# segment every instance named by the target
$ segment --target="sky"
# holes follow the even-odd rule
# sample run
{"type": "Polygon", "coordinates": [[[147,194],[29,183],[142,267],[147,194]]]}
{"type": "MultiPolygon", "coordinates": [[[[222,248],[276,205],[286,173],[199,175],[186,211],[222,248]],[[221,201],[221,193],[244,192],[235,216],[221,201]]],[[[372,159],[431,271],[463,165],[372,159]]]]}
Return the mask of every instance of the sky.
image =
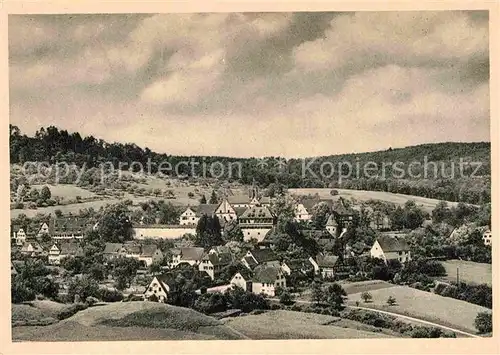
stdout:
{"type": "Polygon", "coordinates": [[[301,157],[381,150],[425,143],[490,141],[488,11],[421,11],[416,12],[240,13],[168,14],[48,15],[9,15],[9,44],[10,122],[29,135],[49,125],[114,142],[133,143],[157,152],[182,155],[217,155],[243,157],[263,156],[301,157]]]}

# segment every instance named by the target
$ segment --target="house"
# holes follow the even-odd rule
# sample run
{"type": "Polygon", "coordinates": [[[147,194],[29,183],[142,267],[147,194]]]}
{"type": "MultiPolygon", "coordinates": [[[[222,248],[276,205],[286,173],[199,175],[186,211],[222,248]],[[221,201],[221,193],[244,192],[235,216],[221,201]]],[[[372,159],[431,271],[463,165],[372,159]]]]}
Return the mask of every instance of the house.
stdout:
{"type": "Polygon", "coordinates": [[[196,214],[196,209],[193,207],[188,206],[186,210],[180,215],[180,219],[179,224],[182,225],[197,225],[199,219],[196,214]]]}
{"type": "Polygon", "coordinates": [[[259,249],[249,250],[245,256],[240,260],[248,269],[253,270],[256,266],[264,264],[265,265],[273,265],[279,267],[280,265],[280,261],[276,255],[271,249],[267,248],[262,248],[264,249],[259,249]]]}
{"type": "Polygon", "coordinates": [[[199,247],[184,247],[180,248],[176,248],[172,249],[172,258],[171,267],[175,267],[180,264],[186,263],[192,266],[197,265],[201,262],[204,255],[204,249],[199,247]]]}
{"type": "Polygon", "coordinates": [[[488,245],[491,246],[492,244],[491,229],[488,228],[488,229],[484,231],[482,236],[484,244],[484,245],[488,245]]]}
{"type": "Polygon", "coordinates": [[[154,244],[146,244],[141,246],[141,251],[139,255],[138,256],[138,260],[143,263],[146,265],[144,266],[149,266],[153,264],[154,263],[160,263],[163,259],[164,256],[161,250],[154,244]]]}
{"type": "Polygon", "coordinates": [[[383,259],[387,263],[388,260],[397,260],[403,263],[411,260],[410,249],[409,245],[405,239],[404,235],[398,234],[384,234],[383,236],[377,237],[370,251],[371,257],[383,259]]]}
{"type": "Polygon", "coordinates": [[[32,257],[37,257],[42,256],[46,253],[42,247],[39,243],[35,241],[30,241],[32,242],[25,242],[22,247],[21,249],[21,253],[32,257]]]}
{"type": "Polygon", "coordinates": [[[338,225],[333,214],[331,214],[328,219],[326,224],[325,228],[331,236],[336,237],[339,235],[338,225]]]}
{"type": "Polygon", "coordinates": [[[27,230],[25,226],[17,225],[12,225],[11,228],[11,238],[15,245],[21,246],[26,242],[27,236],[27,230]]]}
{"type": "Polygon", "coordinates": [[[339,257],[335,255],[320,255],[322,254],[318,255],[316,259],[316,263],[319,269],[319,272],[323,278],[333,278],[335,275],[335,270],[339,257]]]}
{"type": "Polygon", "coordinates": [[[333,202],[332,210],[334,217],[340,228],[346,228],[357,224],[358,217],[358,213],[354,210],[348,206],[344,198],[340,197],[334,204],[333,202]]]}
{"type": "Polygon", "coordinates": [[[53,244],[51,248],[49,249],[48,262],[51,265],[59,265],[60,263],[60,250],[57,244],[53,244]]]}
{"type": "Polygon", "coordinates": [[[155,276],[149,285],[144,292],[144,296],[145,300],[149,300],[154,294],[158,302],[167,302],[169,293],[171,289],[175,283],[173,275],[168,274],[161,275],[155,276]]]}
{"type": "Polygon", "coordinates": [[[237,272],[230,281],[231,285],[239,287],[247,291],[252,291],[252,286],[251,277],[247,274],[244,275],[244,273],[237,272]]]}
{"type": "Polygon", "coordinates": [[[201,205],[188,207],[180,216],[180,225],[198,225],[199,219],[203,216],[214,216],[217,208],[220,204],[199,204],[201,205]]]}
{"type": "Polygon", "coordinates": [[[115,258],[122,257],[126,255],[126,250],[122,243],[106,243],[104,248],[103,255],[105,259],[110,260],[115,258]]]}
{"type": "Polygon", "coordinates": [[[254,271],[254,275],[252,279],[252,292],[256,294],[264,294],[271,297],[275,297],[275,292],[277,287],[286,287],[286,281],[285,276],[282,270],[279,266],[267,265],[258,265],[254,271]]]}
{"type": "Polygon", "coordinates": [[[199,271],[205,271],[209,275],[212,280],[214,280],[216,276],[220,273],[223,268],[228,265],[232,262],[232,257],[230,253],[225,253],[209,252],[208,254],[204,254],[199,265],[199,271]]]}
{"type": "Polygon", "coordinates": [[[312,210],[310,211],[307,209],[303,203],[298,203],[295,207],[295,218],[294,216],[295,221],[300,222],[308,222],[311,220],[312,216],[312,210]]]}
{"type": "Polygon", "coordinates": [[[237,212],[234,208],[229,202],[227,198],[224,198],[220,204],[219,204],[215,210],[215,214],[219,219],[221,225],[223,225],[228,222],[235,220],[237,220],[238,216],[237,212]]]}
{"type": "Polygon", "coordinates": [[[302,274],[306,275],[310,273],[314,273],[315,269],[314,266],[308,258],[304,258],[300,259],[295,259],[284,261],[281,265],[283,272],[288,275],[295,274],[302,274]]]}
{"type": "Polygon", "coordinates": [[[266,235],[272,228],[275,222],[275,218],[267,206],[250,206],[239,218],[239,225],[242,231],[245,241],[255,239],[258,241],[262,241],[266,235]]]}
{"type": "Polygon", "coordinates": [[[42,239],[43,235],[49,235],[50,237],[50,226],[49,228],[50,221],[48,222],[42,222],[39,229],[37,233],[37,237],[42,239]]]}
{"type": "MultiPolygon", "coordinates": [[[[94,227],[95,223],[88,218],[76,217],[69,216],[67,217],[62,217],[51,219],[48,225],[48,233],[53,239],[58,240],[79,239],[83,239],[85,232],[90,229],[94,227]]],[[[38,233],[40,235],[46,233],[47,227],[43,223],[38,233]]]]}

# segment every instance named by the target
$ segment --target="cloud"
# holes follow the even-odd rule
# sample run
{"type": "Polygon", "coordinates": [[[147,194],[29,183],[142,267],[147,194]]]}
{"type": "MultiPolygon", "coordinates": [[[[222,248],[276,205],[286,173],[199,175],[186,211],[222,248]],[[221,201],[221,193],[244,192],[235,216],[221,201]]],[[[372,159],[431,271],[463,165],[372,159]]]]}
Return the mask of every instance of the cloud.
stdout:
{"type": "Polygon", "coordinates": [[[461,62],[466,62],[473,56],[488,56],[488,23],[473,23],[465,13],[459,12],[359,12],[338,17],[331,21],[330,28],[326,30],[325,37],[304,43],[295,48],[294,53],[296,66],[301,70],[335,70],[347,65],[355,65],[360,66],[367,62],[389,64],[387,63],[413,65],[443,62],[454,60],[461,62]]]}
{"type": "Polygon", "coordinates": [[[241,13],[122,15],[61,15],[9,16],[9,45],[11,122],[32,133],[42,125],[55,124],[64,128],[113,140],[132,142],[162,151],[180,154],[255,155],[305,156],[348,151],[362,151],[427,142],[489,139],[489,65],[487,12],[445,11],[437,12],[279,13],[241,13]]]}

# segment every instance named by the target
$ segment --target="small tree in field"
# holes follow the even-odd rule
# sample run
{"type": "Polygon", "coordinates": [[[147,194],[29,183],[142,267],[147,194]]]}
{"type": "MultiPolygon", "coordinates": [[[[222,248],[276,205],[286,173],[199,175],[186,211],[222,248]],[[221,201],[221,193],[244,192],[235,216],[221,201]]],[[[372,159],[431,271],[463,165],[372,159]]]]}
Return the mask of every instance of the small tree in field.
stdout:
{"type": "Polygon", "coordinates": [[[361,298],[363,299],[365,303],[367,303],[372,300],[373,297],[372,296],[369,292],[366,291],[361,294],[361,298]]]}
{"type": "Polygon", "coordinates": [[[389,306],[392,306],[396,304],[396,300],[393,296],[389,296],[387,300],[388,301],[386,301],[389,306]]]}
{"type": "Polygon", "coordinates": [[[479,313],[478,313],[475,319],[475,326],[479,333],[482,334],[492,332],[492,313],[490,312],[481,312],[479,313]]]}

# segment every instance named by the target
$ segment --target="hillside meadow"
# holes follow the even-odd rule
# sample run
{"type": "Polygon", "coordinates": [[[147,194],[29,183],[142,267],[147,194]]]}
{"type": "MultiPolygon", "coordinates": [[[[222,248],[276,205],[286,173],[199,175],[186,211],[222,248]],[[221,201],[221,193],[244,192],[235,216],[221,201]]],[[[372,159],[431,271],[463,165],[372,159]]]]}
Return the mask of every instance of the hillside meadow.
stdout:
{"type": "Polygon", "coordinates": [[[361,293],[349,294],[348,299],[349,304],[353,305],[358,301],[360,306],[377,309],[417,318],[472,333],[476,332],[474,321],[478,313],[491,310],[474,304],[459,300],[442,296],[432,293],[419,290],[405,286],[396,286],[392,287],[369,291],[373,298],[371,302],[365,303],[361,298],[361,293]],[[386,302],[389,296],[395,297],[397,303],[392,306],[388,306],[386,302]]]}

